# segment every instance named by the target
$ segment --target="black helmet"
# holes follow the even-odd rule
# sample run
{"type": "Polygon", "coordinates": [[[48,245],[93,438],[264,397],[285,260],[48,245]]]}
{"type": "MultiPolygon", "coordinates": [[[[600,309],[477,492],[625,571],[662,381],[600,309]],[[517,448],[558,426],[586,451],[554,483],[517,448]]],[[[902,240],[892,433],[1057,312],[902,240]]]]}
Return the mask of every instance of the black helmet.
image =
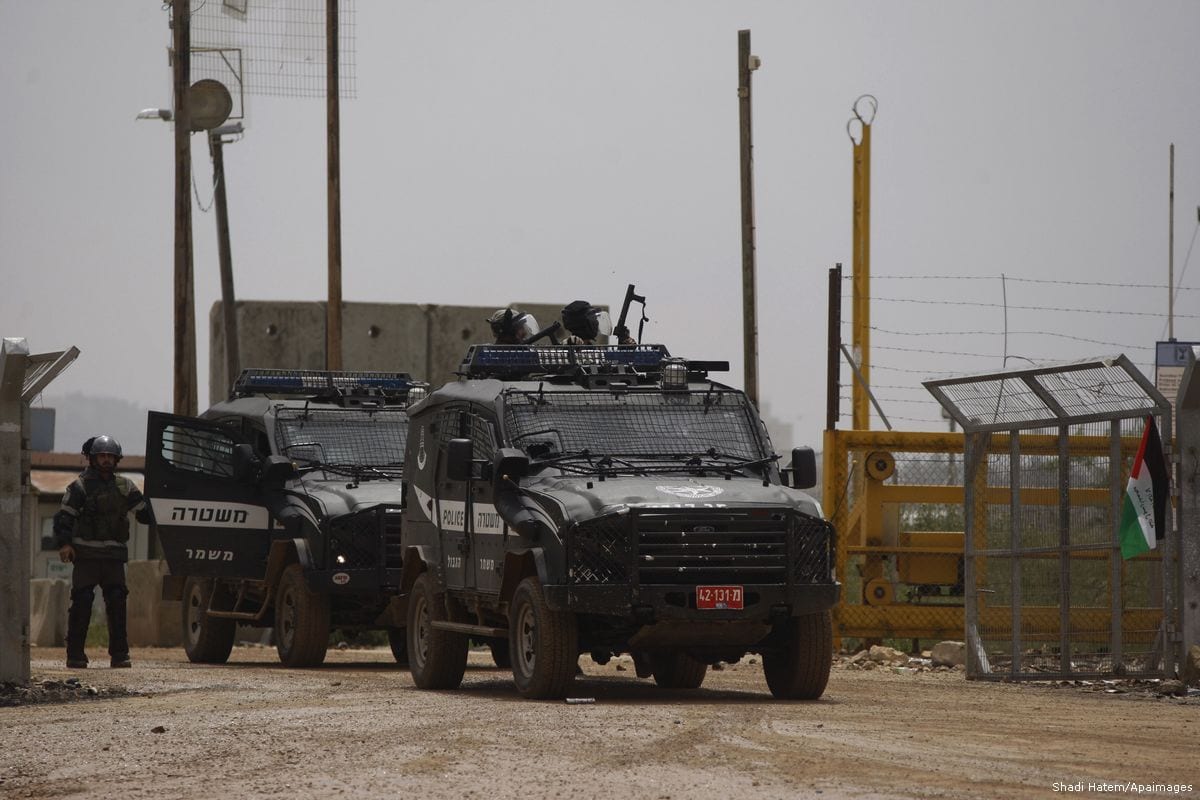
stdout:
{"type": "Polygon", "coordinates": [[[122,448],[118,441],[113,437],[106,435],[100,435],[89,439],[83,444],[82,452],[91,460],[97,455],[103,453],[107,453],[115,456],[118,461],[122,458],[122,448]]]}
{"type": "Polygon", "coordinates": [[[561,316],[564,327],[571,333],[583,340],[592,341],[600,334],[611,334],[612,327],[607,311],[596,307],[584,300],[576,300],[564,307],[561,316]]]}
{"type": "Polygon", "coordinates": [[[536,320],[531,314],[517,311],[511,308],[504,308],[496,311],[487,319],[497,344],[519,344],[537,332],[538,328],[536,320]]]}

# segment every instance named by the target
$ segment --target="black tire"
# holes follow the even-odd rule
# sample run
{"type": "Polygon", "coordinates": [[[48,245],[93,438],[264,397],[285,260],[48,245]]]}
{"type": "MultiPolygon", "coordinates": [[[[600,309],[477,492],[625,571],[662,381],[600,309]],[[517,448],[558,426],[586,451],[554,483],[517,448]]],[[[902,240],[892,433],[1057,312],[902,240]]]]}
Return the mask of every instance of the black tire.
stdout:
{"type": "Polygon", "coordinates": [[[231,619],[212,618],[206,613],[215,587],[211,579],[190,577],[185,581],[181,606],[181,618],[183,646],[190,662],[219,664],[227,661],[232,649],[236,632],[236,622],[231,619]]]}
{"type": "Polygon", "coordinates": [[[407,647],[409,668],[415,685],[422,689],[455,689],[460,685],[465,671],[469,646],[468,636],[432,628],[432,622],[447,618],[444,596],[434,591],[433,583],[428,573],[421,573],[414,583],[408,601],[407,647]]]}
{"type": "Polygon", "coordinates": [[[832,625],[830,612],[826,611],[789,619],[779,624],[775,632],[779,639],[780,649],[763,653],[763,668],[767,683],[774,697],[781,699],[815,700],[822,695],[827,685],[832,661],[832,625]]]}
{"type": "Polygon", "coordinates": [[[669,689],[698,689],[704,681],[707,671],[707,665],[682,652],[667,652],[665,653],[654,653],[651,658],[654,680],[659,687],[669,689]]]}
{"type": "Polygon", "coordinates": [[[308,667],[320,665],[325,659],[330,633],[330,618],[328,597],[311,591],[305,581],[301,564],[292,564],[284,570],[277,588],[275,604],[275,633],[276,647],[281,663],[288,667],[308,667]]]}
{"type": "Polygon", "coordinates": [[[506,640],[495,640],[488,643],[495,666],[502,668],[511,668],[510,643],[506,640]]]}
{"type": "Polygon", "coordinates": [[[522,696],[533,699],[557,699],[565,695],[577,671],[578,650],[576,618],[571,612],[551,610],[545,600],[540,583],[536,577],[528,577],[519,584],[514,593],[510,608],[510,650],[514,680],[518,691],[522,696]]]}
{"type": "Polygon", "coordinates": [[[388,627],[387,634],[390,648],[396,662],[401,666],[408,666],[408,646],[406,628],[388,627]]]}

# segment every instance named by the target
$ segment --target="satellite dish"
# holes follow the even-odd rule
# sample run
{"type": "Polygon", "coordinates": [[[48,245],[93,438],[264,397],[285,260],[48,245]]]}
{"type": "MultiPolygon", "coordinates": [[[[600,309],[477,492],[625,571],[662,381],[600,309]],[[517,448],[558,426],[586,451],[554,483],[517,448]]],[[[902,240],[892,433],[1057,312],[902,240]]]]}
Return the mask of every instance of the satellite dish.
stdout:
{"type": "Polygon", "coordinates": [[[228,119],[233,107],[231,94],[224,84],[214,79],[201,79],[190,86],[188,105],[192,132],[211,130],[221,125],[228,119]]]}

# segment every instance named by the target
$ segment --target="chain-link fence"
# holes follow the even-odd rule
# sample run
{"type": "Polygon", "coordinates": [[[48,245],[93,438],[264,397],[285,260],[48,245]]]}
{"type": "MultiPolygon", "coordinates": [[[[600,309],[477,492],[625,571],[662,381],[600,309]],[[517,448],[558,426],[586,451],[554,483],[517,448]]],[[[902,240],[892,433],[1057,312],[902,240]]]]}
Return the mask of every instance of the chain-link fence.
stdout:
{"type": "Polygon", "coordinates": [[[1170,442],[1170,410],[1163,396],[1122,356],[1116,358],[928,382],[924,385],[965,429],[963,488],[963,601],[968,677],[1031,679],[1161,675],[1172,668],[1165,625],[1171,613],[1161,551],[1155,550],[1128,561],[1121,556],[1120,517],[1126,482],[1150,415],[1159,415],[1170,442]]]}

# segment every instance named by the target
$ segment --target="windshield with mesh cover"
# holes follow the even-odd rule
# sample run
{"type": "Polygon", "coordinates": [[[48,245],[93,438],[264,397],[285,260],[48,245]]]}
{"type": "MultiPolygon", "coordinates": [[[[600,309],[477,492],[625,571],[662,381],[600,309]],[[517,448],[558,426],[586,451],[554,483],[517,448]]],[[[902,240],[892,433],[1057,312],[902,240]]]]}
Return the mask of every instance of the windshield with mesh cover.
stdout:
{"type": "Polygon", "coordinates": [[[630,468],[663,470],[669,464],[712,468],[752,466],[772,459],[771,449],[743,392],[726,389],[672,392],[652,391],[527,391],[514,389],[506,392],[505,433],[511,445],[522,449],[537,463],[566,466],[577,459],[594,466],[599,461],[607,462],[608,469],[630,468]]]}
{"type": "Polygon", "coordinates": [[[397,478],[401,476],[408,429],[408,416],[404,410],[393,408],[306,409],[302,408],[281,408],[276,411],[276,439],[280,453],[299,462],[300,466],[318,466],[346,470],[366,469],[363,478],[376,477],[397,478]]]}

